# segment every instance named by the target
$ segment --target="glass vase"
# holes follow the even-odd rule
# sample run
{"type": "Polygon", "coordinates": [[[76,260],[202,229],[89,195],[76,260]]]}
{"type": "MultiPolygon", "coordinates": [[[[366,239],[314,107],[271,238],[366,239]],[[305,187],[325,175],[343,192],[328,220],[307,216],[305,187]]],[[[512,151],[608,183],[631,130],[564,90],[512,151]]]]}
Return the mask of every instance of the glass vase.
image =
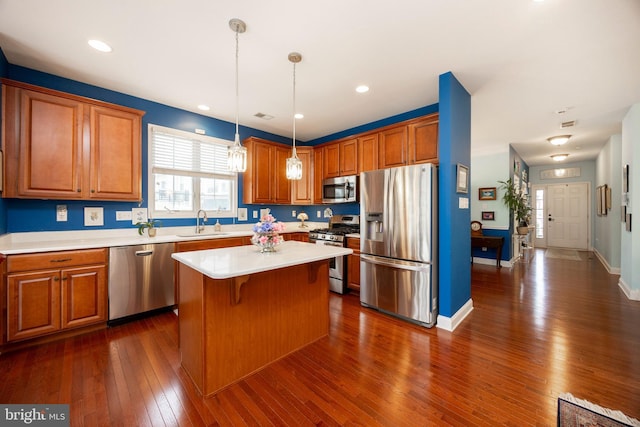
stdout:
{"type": "Polygon", "coordinates": [[[254,234],[251,240],[252,244],[253,244],[259,248],[261,253],[275,252],[278,245],[282,243],[282,237],[278,233],[272,232],[259,232],[254,234]]]}

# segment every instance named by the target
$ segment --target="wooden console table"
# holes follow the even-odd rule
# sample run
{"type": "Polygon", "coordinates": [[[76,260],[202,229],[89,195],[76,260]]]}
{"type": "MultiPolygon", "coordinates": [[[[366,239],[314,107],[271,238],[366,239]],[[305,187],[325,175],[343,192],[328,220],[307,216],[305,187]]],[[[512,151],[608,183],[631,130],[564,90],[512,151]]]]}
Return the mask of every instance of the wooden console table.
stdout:
{"type": "MultiPolygon", "coordinates": [[[[502,249],[504,242],[504,237],[486,236],[471,236],[471,250],[476,247],[496,248],[496,266],[501,269],[500,261],[501,259],[502,249]]],[[[473,252],[471,255],[471,262],[473,265],[473,252]]]]}

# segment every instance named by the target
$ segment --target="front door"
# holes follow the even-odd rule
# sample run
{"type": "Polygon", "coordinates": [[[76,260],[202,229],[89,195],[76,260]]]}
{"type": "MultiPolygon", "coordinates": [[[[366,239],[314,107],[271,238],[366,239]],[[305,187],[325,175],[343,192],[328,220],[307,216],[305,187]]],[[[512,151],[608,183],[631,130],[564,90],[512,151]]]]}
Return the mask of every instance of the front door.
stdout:
{"type": "Polygon", "coordinates": [[[573,184],[557,184],[547,186],[547,216],[546,220],[547,230],[547,247],[556,247],[588,250],[589,238],[589,187],[588,183],[575,183],[573,184]]]}

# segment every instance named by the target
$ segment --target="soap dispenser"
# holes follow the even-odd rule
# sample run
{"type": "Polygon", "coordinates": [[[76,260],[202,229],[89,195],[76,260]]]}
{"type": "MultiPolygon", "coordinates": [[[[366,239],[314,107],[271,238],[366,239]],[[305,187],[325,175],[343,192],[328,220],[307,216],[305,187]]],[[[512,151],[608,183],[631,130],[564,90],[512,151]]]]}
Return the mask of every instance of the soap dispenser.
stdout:
{"type": "Polygon", "coordinates": [[[221,230],[221,223],[220,225],[219,220],[218,218],[214,226],[214,231],[216,232],[220,232],[221,230]]]}

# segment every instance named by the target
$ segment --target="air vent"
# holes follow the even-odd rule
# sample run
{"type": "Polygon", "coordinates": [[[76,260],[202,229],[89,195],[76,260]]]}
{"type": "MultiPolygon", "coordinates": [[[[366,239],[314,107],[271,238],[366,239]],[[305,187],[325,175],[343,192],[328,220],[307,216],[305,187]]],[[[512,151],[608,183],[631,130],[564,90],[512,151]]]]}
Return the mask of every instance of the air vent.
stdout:
{"type": "Polygon", "coordinates": [[[274,118],[275,117],[267,114],[266,114],[258,112],[253,116],[266,120],[270,120],[274,118]]]}
{"type": "Polygon", "coordinates": [[[567,128],[573,127],[576,125],[576,121],[574,119],[573,121],[569,121],[563,122],[561,123],[561,127],[562,129],[567,128]]]}

